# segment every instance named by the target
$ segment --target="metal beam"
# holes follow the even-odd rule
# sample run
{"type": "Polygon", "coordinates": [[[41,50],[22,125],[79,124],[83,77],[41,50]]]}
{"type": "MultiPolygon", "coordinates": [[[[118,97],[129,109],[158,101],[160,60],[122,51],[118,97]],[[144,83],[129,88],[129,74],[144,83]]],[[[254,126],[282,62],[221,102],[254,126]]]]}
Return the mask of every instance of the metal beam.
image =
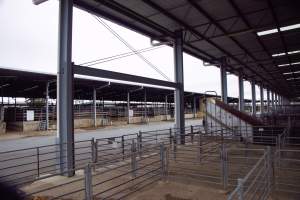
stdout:
{"type": "Polygon", "coordinates": [[[244,106],[245,108],[244,103],[244,85],[243,76],[241,73],[238,77],[239,91],[239,109],[242,113],[244,110],[244,106]]]}
{"type": "MultiPolygon", "coordinates": [[[[192,27],[186,23],[182,20],[178,18],[174,15],[172,13],[168,12],[157,4],[150,0],[142,0],[144,3],[156,10],[160,12],[164,15],[166,16],[177,23],[178,24],[186,29],[196,36],[200,38],[202,38],[211,45],[219,50],[227,56],[231,58],[235,61],[239,63],[248,67],[247,69],[257,77],[258,77],[262,80],[265,80],[267,84],[273,85],[270,81],[266,79],[260,74],[249,66],[244,64],[241,60],[235,57],[229,52],[225,49],[196,30],[192,27]]],[[[237,69],[233,68],[231,69],[235,70],[237,69]]]]}
{"type": "MultiPolygon", "coordinates": [[[[188,0],[188,1],[197,11],[203,15],[209,20],[220,30],[225,34],[229,34],[226,29],[217,22],[206,10],[202,9],[202,7],[196,2],[192,0],[188,0]]],[[[240,49],[248,55],[249,55],[249,57],[255,61],[257,61],[257,60],[252,53],[237,40],[234,37],[228,36],[240,49]]],[[[275,79],[263,65],[260,65],[261,68],[269,74],[270,74],[274,81],[275,79]]]]}
{"type": "Polygon", "coordinates": [[[177,88],[179,87],[179,84],[177,83],[166,81],[150,78],[133,75],[122,73],[116,72],[100,69],[93,68],[80,66],[79,65],[75,65],[73,66],[74,74],[78,74],[83,75],[96,77],[105,78],[116,80],[119,80],[133,82],[137,83],[148,84],[166,87],[177,88]]]}
{"type": "Polygon", "coordinates": [[[59,3],[59,47],[57,87],[57,99],[58,119],[57,123],[60,152],[60,168],[61,172],[69,176],[73,176],[75,174],[74,167],[75,162],[74,157],[74,137],[73,114],[73,76],[71,59],[72,59],[71,52],[72,54],[72,22],[73,4],[73,0],[60,0],[59,3]]]}
{"type": "Polygon", "coordinates": [[[175,32],[176,38],[175,36],[174,49],[174,68],[175,82],[180,86],[175,89],[174,99],[175,107],[175,127],[179,132],[182,136],[181,135],[180,140],[181,144],[185,144],[185,139],[183,134],[185,134],[185,130],[184,129],[185,125],[184,112],[184,85],[183,64],[183,48],[182,50],[183,43],[182,32],[183,31],[179,30],[175,32]]]}
{"type": "Polygon", "coordinates": [[[251,83],[252,100],[252,115],[255,116],[256,116],[256,96],[255,87],[255,83],[253,80],[251,83]]]}
{"type": "MultiPolygon", "coordinates": [[[[268,6],[270,9],[271,13],[276,25],[276,28],[278,32],[280,39],[281,42],[283,46],[284,50],[284,52],[285,52],[289,63],[291,63],[291,59],[289,53],[288,55],[288,51],[285,39],[281,31],[279,21],[275,11],[271,0],[266,1],[268,2],[268,6]]],[[[295,79],[293,67],[290,64],[289,66],[290,70],[293,74],[293,75],[295,79]]]]}
{"type": "MultiPolygon", "coordinates": [[[[236,12],[241,19],[246,25],[249,29],[252,29],[253,28],[251,24],[250,24],[248,20],[245,16],[241,11],[237,4],[236,4],[234,0],[229,0],[230,5],[234,8],[236,12]]],[[[265,45],[262,41],[260,37],[255,33],[257,32],[253,32],[253,35],[254,33],[256,39],[263,49],[268,55],[271,60],[272,58],[272,60],[275,66],[275,62],[272,56],[268,50],[265,45]]],[[[270,75],[272,76],[274,80],[276,80],[271,74],[270,75]]],[[[284,78],[281,73],[281,76],[284,80],[284,78]]],[[[270,71],[268,72],[270,73],[270,71]]],[[[285,82],[286,84],[286,81],[285,82]]]]}

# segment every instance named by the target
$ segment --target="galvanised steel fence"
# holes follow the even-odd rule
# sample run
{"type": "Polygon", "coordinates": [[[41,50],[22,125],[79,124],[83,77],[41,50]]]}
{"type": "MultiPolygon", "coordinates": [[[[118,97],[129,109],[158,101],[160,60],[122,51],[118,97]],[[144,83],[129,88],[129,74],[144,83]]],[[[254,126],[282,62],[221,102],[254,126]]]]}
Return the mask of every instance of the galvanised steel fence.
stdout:
{"type": "MultiPolygon", "coordinates": [[[[241,143],[240,136],[225,134],[222,128],[213,132],[206,132],[202,126],[190,126],[185,128],[183,133],[179,130],[174,128],[144,132],[120,136],[101,139],[94,139],[75,142],[75,168],[76,176],[66,180],[58,180],[54,186],[34,189],[35,188],[26,188],[26,183],[37,182],[55,178],[67,172],[59,170],[59,149],[57,145],[51,145],[0,153],[1,161],[1,174],[3,180],[21,188],[25,192],[26,196],[35,195],[52,195],[51,198],[56,199],[66,195],[76,199],[83,199],[92,194],[92,196],[98,195],[105,198],[115,197],[120,194],[127,195],[131,194],[128,189],[130,184],[137,183],[134,187],[139,188],[143,182],[147,182],[151,183],[157,179],[174,176],[197,177],[200,181],[213,183],[220,185],[224,188],[228,188],[238,185],[237,178],[243,177],[242,186],[234,190],[239,192],[247,187],[249,191],[255,191],[254,186],[259,184],[261,189],[267,185],[254,175],[258,174],[266,176],[265,168],[261,168],[266,161],[263,147],[258,149],[247,148],[247,143],[241,143]],[[109,179],[104,183],[98,181],[103,170],[107,170],[106,173],[109,179]],[[125,172],[126,181],[119,187],[118,175],[123,175],[119,172],[125,172]],[[136,176],[142,182],[132,179],[132,175],[138,170],[142,177],[136,176]],[[106,183],[111,183],[105,187],[108,190],[100,190],[96,187],[106,183]],[[236,148],[231,148],[226,144],[236,142],[236,148]],[[92,187],[87,187],[88,185],[91,178],[92,187]],[[155,158],[152,164],[150,160],[153,156],[155,158]],[[94,178],[92,173],[99,174],[94,178]],[[128,174],[131,174],[131,179],[128,179],[128,174]],[[161,152],[164,148],[163,158],[161,152]],[[163,162],[163,166],[157,164],[163,162]],[[165,172],[159,174],[162,169],[165,172]],[[246,174],[252,172],[252,175],[246,174]],[[154,176],[149,178],[150,174],[154,176]],[[158,172],[156,176],[154,172],[158,172]],[[89,175],[91,170],[92,175],[89,175]]],[[[246,192],[244,196],[246,196],[252,192],[246,192]]],[[[258,199],[256,195],[253,199],[258,199]]]]}
{"type": "Polygon", "coordinates": [[[247,199],[256,200],[264,200],[269,198],[271,190],[273,179],[273,168],[271,156],[272,156],[270,147],[264,153],[259,159],[254,166],[247,174],[247,175],[242,178],[240,178],[239,177],[237,186],[233,191],[228,197],[227,200],[249,200],[247,199]]]}

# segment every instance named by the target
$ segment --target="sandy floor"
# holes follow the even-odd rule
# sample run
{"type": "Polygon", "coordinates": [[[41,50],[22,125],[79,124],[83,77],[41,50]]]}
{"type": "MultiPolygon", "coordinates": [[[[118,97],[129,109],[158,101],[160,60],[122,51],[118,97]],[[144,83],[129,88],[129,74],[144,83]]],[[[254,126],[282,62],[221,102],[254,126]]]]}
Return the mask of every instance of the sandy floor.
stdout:
{"type": "Polygon", "coordinates": [[[126,199],[130,200],[142,200],[140,199],[147,200],[224,200],[227,196],[226,191],[207,186],[197,184],[197,186],[191,182],[187,182],[183,183],[175,181],[160,181],[154,184],[143,191],[139,192],[135,195],[126,199]]]}

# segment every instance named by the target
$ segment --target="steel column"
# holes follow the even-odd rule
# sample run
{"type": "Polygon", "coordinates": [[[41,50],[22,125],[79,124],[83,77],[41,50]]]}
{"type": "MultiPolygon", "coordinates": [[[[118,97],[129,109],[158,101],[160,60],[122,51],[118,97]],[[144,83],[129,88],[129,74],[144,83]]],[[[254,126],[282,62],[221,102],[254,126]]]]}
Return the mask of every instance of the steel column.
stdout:
{"type": "Polygon", "coordinates": [[[255,87],[255,83],[253,80],[251,83],[252,98],[252,115],[254,115],[255,117],[256,113],[256,96],[255,87]]]}
{"type": "Polygon", "coordinates": [[[45,117],[46,125],[45,129],[48,130],[49,128],[49,84],[51,83],[47,82],[46,85],[46,97],[45,101],[46,100],[45,104],[46,108],[46,114],[45,112],[46,116],[45,117]]]}
{"type": "Polygon", "coordinates": [[[278,104],[278,95],[279,94],[275,93],[275,106],[277,110],[278,104]]]}
{"type": "Polygon", "coordinates": [[[238,78],[239,86],[239,110],[243,112],[244,110],[244,89],[243,76],[240,74],[238,78]]]}
{"type": "Polygon", "coordinates": [[[165,111],[166,119],[167,121],[168,109],[168,97],[166,94],[165,99],[165,111]]]}
{"type": "Polygon", "coordinates": [[[146,89],[144,89],[144,117],[146,123],[147,121],[147,96],[146,89]]]}
{"type": "Polygon", "coordinates": [[[274,106],[274,92],[271,92],[271,103],[272,111],[273,111],[275,107],[274,106]]]}
{"type": "Polygon", "coordinates": [[[220,67],[221,84],[221,97],[223,102],[227,104],[228,103],[227,98],[228,97],[227,92],[227,81],[226,66],[223,64],[221,64],[220,67]]]}
{"type": "MultiPolygon", "coordinates": [[[[183,40],[182,35],[182,30],[180,30],[175,32],[174,53],[174,70],[175,82],[180,85],[175,90],[174,98],[175,110],[175,128],[179,129],[180,134],[184,134],[185,119],[184,118],[184,85],[183,64],[183,48],[182,44],[183,40]]],[[[181,139],[181,143],[184,144],[186,139],[182,135],[181,139]]]]}
{"type": "Polygon", "coordinates": [[[131,123],[130,122],[130,92],[127,92],[127,124],[131,123]]]}
{"type": "Polygon", "coordinates": [[[270,91],[271,90],[267,89],[267,111],[269,114],[270,110],[270,91]]]}
{"type": "Polygon", "coordinates": [[[263,91],[263,87],[261,84],[260,89],[260,107],[261,109],[260,110],[262,115],[264,112],[264,96],[263,91]]]}
{"type": "Polygon", "coordinates": [[[196,118],[196,97],[194,94],[193,99],[193,118],[196,118]]]}
{"type": "Polygon", "coordinates": [[[58,43],[59,50],[58,60],[57,95],[57,111],[58,115],[57,126],[57,135],[59,139],[60,153],[60,171],[69,176],[73,176],[75,171],[73,171],[74,167],[74,136],[73,113],[73,76],[71,59],[72,59],[71,52],[72,54],[72,22],[73,4],[73,0],[59,0],[59,45],[58,43]]]}
{"type": "Polygon", "coordinates": [[[94,127],[97,127],[97,106],[96,104],[97,92],[95,88],[93,88],[93,119],[94,127]]]}

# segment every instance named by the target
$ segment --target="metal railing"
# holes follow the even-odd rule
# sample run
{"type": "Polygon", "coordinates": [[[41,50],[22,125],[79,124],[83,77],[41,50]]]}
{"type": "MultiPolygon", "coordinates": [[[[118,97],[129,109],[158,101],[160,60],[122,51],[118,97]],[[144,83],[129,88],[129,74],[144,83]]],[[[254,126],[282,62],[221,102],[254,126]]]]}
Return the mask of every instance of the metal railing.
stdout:
{"type": "Polygon", "coordinates": [[[283,192],[300,196],[300,150],[290,149],[278,149],[275,153],[274,157],[275,179],[274,183],[276,192],[283,192]]]}
{"type": "Polygon", "coordinates": [[[96,198],[107,199],[116,198],[121,199],[141,189],[146,186],[159,180],[165,177],[167,173],[167,162],[168,154],[167,147],[162,144],[159,144],[147,149],[143,149],[142,152],[145,156],[140,156],[137,147],[135,140],[132,140],[131,146],[131,150],[129,157],[119,162],[113,162],[113,164],[107,165],[103,165],[103,163],[90,163],[82,168],[71,170],[76,172],[75,176],[71,178],[60,178],[61,173],[57,173],[40,179],[53,179],[47,184],[38,181],[24,188],[21,188],[23,198],[38,196],[43,197],[47,196],[47,199],[59,199],[63,198],[91,200],[96,198]]]}
{"type": "MultiPolygon", "coordinates": [[[[222,128],[205,132],[205,128],[201,126],[187,126],[182,134],[179,129],[174,128],[142,132],[115,137],[79,141],[75,142],[75,168],[71,170],[76,172],[76,177],[58,182],[54,186],[24,190],[27,195],[41,195],[54,194],[53,199],[74,195],[82,199],[97,195],[103,198],[119,198],[130,194],[145,183],[151,183],[159,179],[171,176],[183,176],[197,177],[198,180],[223,186],[225,188],[238,185],[229,198],[234,199],[243,197],[245,199],[263,199],[270,193],[270,180],[265,178],[273,175],[270,162],[271,156],[270,150],[264,151],[264,146],[260,149],[249,149],[248,143],[240,143],[241,134],[227,134],[222,128]],[[229,148],[227,144],[236,142],[235,148],[229,148]],[[124,177],[124,184],[116,181],[119,177],[124,177]],[[104,172],[108,174],[107,182],[103,182],[104,172]],[[240,177],[245,177],[238,181],[236,180],[240,177]],[[180,143],[184,137],[184,144],[180,143]],[[162,156],[161,151],[165,150],[162,156]],[[253,195],[254,191],[258,195],[253,195]]],[[[2,179],[19,187],[23,187],[23,184],[55,177],[65,174],[59,170],[59,152],[58,145],[48,145],[33,148],[10,151],[0,153],[2,179]]],[[[274,138],[277,146],[281,147],[289,141],[285,131],[274,138]]],[[[255,137],[264,137],[259,135],[255,137]]]]}
{"type": "MultiPolygon", "coordinates": [[[[61,163],[59,149],[62,146],[58,144],[54,144],[52,145],[47,145],[30,148],[16,150],[3,152],[0,152],[0,161],[1,165],[0,170],[0,177],[1,181],[6,182],[12,185],[19,185],[31,182],[39,179],[42,177],[51,175],[59,173],[61,163]]],[[[85,166],[87,162],[92,162],[91,145],[91,140],[85,140],[81,141],[77,141],[74,143],[75,153],[75,164],[76,168],[79,168],[85,166]]]]}
{"type": "Polygon", "coordinates": [[[245,200],[249,199],[254,200],[263,200],[268,199],[268,198],[270,194],[272,185],[273,177],[274,172],[273,171],[271,155],[271,150],[269,146],[268,148],[256,163],[252,169],[247,173],[247,175],[242,178],[240,178],[239,177],[237,186],[233,191],[228,197],[227,200],[245,200]]]}

